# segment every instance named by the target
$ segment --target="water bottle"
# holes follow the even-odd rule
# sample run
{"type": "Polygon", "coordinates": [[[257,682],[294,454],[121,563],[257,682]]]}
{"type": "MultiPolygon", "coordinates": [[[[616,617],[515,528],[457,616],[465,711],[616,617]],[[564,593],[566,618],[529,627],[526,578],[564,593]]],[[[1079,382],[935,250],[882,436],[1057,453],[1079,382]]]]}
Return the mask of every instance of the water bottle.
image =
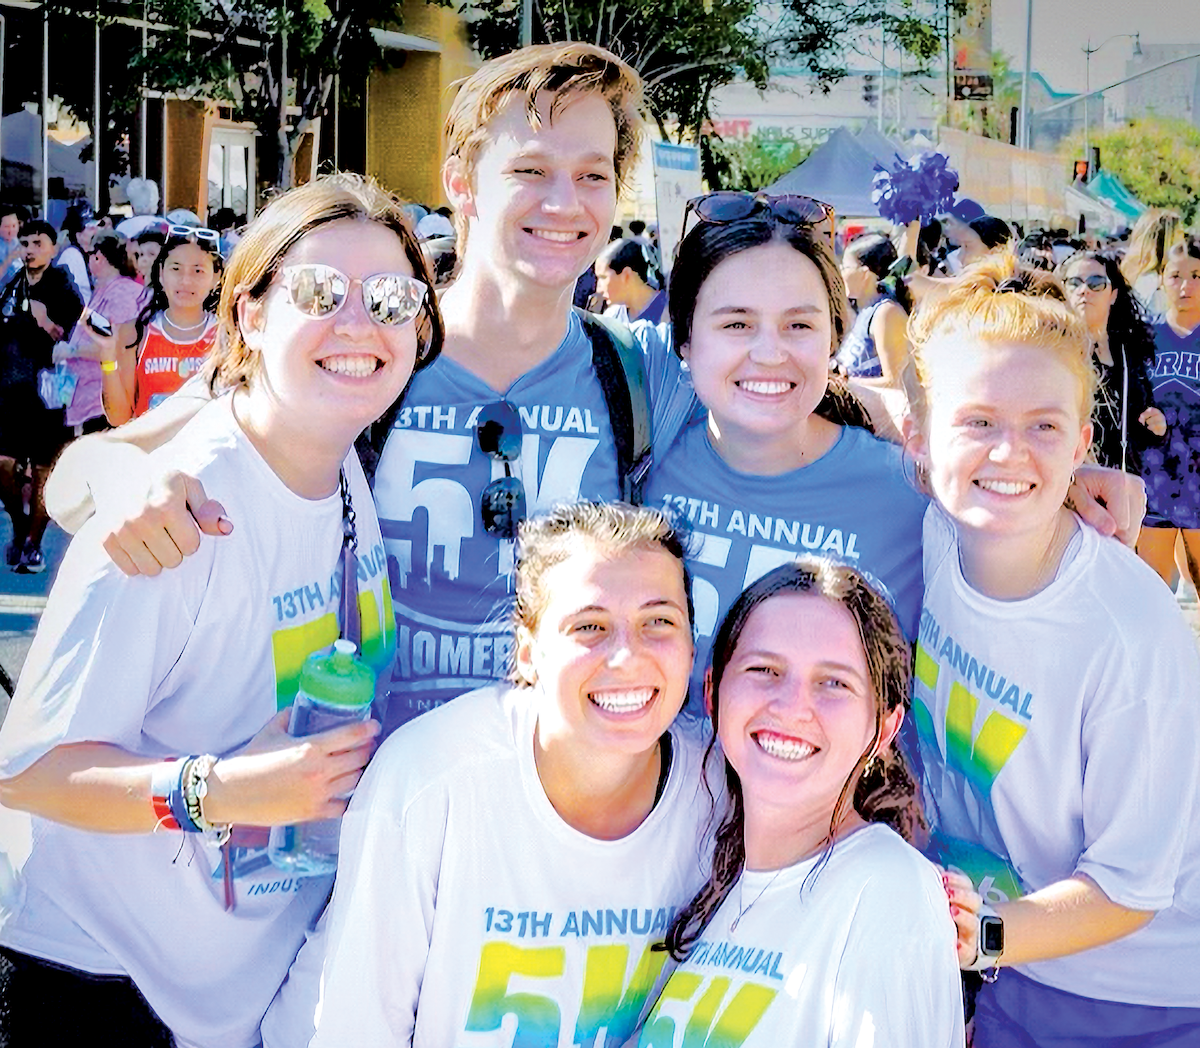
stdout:
{"type": "MultiPolygon", "coordinates": [[[[314,653],[304,662],[297,695],[292,707],[288,731],[293,736],[302,737],[368,718],[374,696],[376,674],[358,655],[354,642],[338,639],[331,654],[314,653]]],[[[341,818],[332,818],[293,825],[273,827],[270,832],[268,854],[273,865],[299,876],[333,873],[336,868],[341,818]]]]}

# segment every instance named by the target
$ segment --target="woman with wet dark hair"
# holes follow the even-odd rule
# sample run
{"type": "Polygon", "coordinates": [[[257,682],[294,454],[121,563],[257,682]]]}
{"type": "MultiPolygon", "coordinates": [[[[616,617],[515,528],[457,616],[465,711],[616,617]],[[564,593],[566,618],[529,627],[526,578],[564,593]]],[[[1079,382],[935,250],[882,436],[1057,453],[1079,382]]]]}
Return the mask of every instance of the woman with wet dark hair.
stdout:
{"type": "Polygon", "coordinates": [[[787,1045],[856,1045],[880,1043],[925,1048],[963,1045],[963,1016],[954,929],[940,872],[910,845],[924,826],[913,778],[893,743],[907,704],[910,675],[909,647],[885,598],[851,567],[807,558],[777,568],[749,586],[733,605],[718,632],[706,685],[714,745],[719,740],[729,805],[718,830],[709,881],[675,919],[665,945],[680,964],[642,1031],[642,1047],[680,1044],[678,1035],[704,1017],[719,987],[725,1005],[718,1028],[731,1042],[750,1048],[787,1045]]]}

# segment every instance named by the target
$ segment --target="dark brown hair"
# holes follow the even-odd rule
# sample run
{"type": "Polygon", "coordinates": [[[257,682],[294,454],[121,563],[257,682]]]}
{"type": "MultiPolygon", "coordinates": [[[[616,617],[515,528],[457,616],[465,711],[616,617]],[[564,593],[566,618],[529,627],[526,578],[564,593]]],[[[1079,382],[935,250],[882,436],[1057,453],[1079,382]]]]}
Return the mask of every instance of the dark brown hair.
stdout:
{"type": "MultiPolygon", "coordinates": [[[[824,857],[813,872],[819,871],[832,849],[836,829],[850,805],[865,821],[888,824],[908,841],[918,840],[926,828],[913,776],[895,745],[877,754],[885,716],[908,701],[910,681],[910,650],[888,601],[857,570],[830,560],[806,557],[777,568],[750,585],[733,604],[717,632],[712,652],[712,732],[710,756],[720,727],[720,685],[752,612],[777,595],[795,593],[819,596],[845,609],[855,621],[863,648],[875,704],[875,734],[847,778],[832,813],[824,857]]],[[[677,915],[667,935],[665,947],[677,961],[684,959],[741,875],[745,862],[744,807],[740,778],[727,760],[723,761],[729,805],[717,831],[710,880],[677,915]]]]}
{"type": "MultiPolygon", "coordinates": [[[[786,244],[811,261],[817,269],[827,294],[832,325],[831,358],[841,344],[850,325],[850,309],[840,268],[825,234],[813,227],[780,221],[765,207],[745,218],[725,223],[698,222],[679,244],[668,282],[668,307],[672,330],[672,341],[677,354],[691,339],[694,313],[700,290],[715,268],[726,259],[743,251],[777,242],[786,244]]],[[[836,424],[856,426],[874,432],[868,413],[840,376],[831,376],[825,393],[813,413],[836,424]]]]}

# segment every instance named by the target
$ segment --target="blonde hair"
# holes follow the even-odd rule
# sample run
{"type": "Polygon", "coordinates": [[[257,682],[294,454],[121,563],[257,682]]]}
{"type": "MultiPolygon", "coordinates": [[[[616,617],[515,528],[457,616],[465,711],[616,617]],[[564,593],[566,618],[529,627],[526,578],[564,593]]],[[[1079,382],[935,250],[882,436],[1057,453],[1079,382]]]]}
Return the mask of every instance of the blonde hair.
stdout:
{"type": "Polygon", "coordinates": [[[416,278],[428,286],[418,323],[417,371],[428,364],[441,350],[443,327],[427,265],[403,210],[403,201],[383,189],[375,180],[348,173],[325,175],[276,197],[247,227],[234,250],[227,267],[217,309],[218,331],[216,343],[204,370],[212,391],[250,383],[261,367],[260,353],[247,345],[239,328],[237,310],[240,299],[259,300],[267,293],[288,251],[309,233],[323,225],[345,219],[379,223],[397,234],[416,278]]]}
{"type": "Polygon", "coordinates": [[[1079,381],[1081,389],[1081,420],[1091,419],[1098,377],[1091,362],[1092,345],[1085,321],[1068,304],[1063,286],[1052,273],[1019,265],[1012,255],[994,255],[971,266],[941,294],[929,297],[909,320],[908,332],[918,388],[910,388],[912,407],[917,421],[923,424],[927,415],[931,365],[927,349],[932,341],[949,336],[962,340],[975,340],[988,345],[1017,343],[1037,347],[1056,355],[1079,381]]]}
{"type": "MultiPolygon", "coordinates": [[[[659,550],[675,557],[679,564],[686,592],[689,629],[693,618],[690,576],[686,562],[687,536],[662,509],[611,502],[579,501],[556,506],[548,512],[525,520],[520,526],[517,555],[515,598],[512,616],[513,625],[535,633],[550,598],[545,577],[550,569],[570,558],[584,543],[600,550],[606,558],[614,559],[635,550],[659,550]]],[[[514,665],[513,679],[516,684],[529,684],[514,665]]]]}
{"type": "MultiPolygon", "coordinates": [[[[473,179],[477,157],[492,135],[488,124],[513,95],[522,95],[527,121],[536,131],[542,124],[537,105],[538,95],[547,91],[553,96],[548,116],[552,120],[573,97],[582,94],[598,94],[608,103],[616,128],[616,146],[613,159],[619,190],[623,189],[645,132],[643,83],[637,72],[615,54],[599,46],[576,42],[559,42],[525,47],[487,62],[461,84],[447,116],[444,132],[446,158],[460,158],[466,178],[473,179]]],[[[466,236],[466,220],[456,211],[455,220],[460,256],[466,236]]]]}
{"type": "Polygon", "coordinates": [[[1129,247],[1119,268],[1131,286],[1142,276],[1151,272],[1161,276],[1166,263],[1167,252],[1182,238],[1181,217],[1177,212],[1163,209],[1150,209],[1137,219],[1130,236],[1129,247]]]}

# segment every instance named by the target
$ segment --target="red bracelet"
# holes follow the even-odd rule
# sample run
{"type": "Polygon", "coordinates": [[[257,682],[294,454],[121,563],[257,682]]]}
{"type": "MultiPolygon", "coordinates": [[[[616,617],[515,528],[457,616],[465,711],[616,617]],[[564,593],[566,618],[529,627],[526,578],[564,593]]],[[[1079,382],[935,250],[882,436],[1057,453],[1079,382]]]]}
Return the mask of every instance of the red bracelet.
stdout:
{"type": "Polygon", "coordinates": [[[183,766],[186,762],[186,757],[174,760],[166,761],[155,767],[152,775],[151,792],[151,801],[154,812],[158,820],[158,827],[170,830],[182,829],[171,808],[171,792],[178,792],[183,766]]]}

